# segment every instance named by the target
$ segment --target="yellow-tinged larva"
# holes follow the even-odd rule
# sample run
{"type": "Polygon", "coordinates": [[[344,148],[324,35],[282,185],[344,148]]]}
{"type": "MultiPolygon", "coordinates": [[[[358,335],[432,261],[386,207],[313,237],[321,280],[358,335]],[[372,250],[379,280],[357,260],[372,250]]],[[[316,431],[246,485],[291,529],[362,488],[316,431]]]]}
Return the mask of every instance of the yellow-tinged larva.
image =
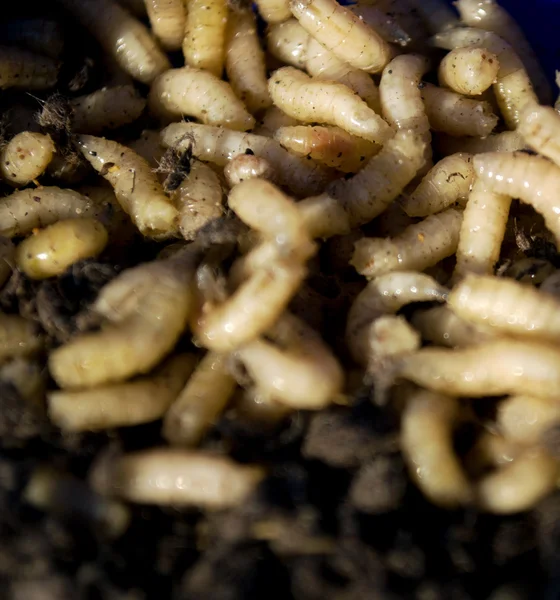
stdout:
{"type": "Polygon", "coordinates": [[[527,286],[512,279],[469,274],[454,287],[448,296],[448,303],[458,316],[473,323],[490,326],[494,330],[505,334],[529,339],[556,342],[560,334],[560,302],[551,295],[544,294],[531,286],[527,286]]]}
{"type": "Polygon", "coordinates": [[[3,179],[16,187],[25,186],[42,175],[51,161],[56,150],[55,146],[50,136],[32,132],[24,131],[13,138],[2,149],[0,153],[0,173],[3,179]]]}
{"type": "Polygon", "coordinates": [[[435,34],[458,25],[458,19],[456,13],[445,0],[420,0],[414,3],[414,7],[420,14],[427,27],[430,34],[435,34]]]}
{"type": "Polygon", "coordinates": [[[256,0],[256,4],[259,14],[266,22],[272,24],[272,25],[286,21],[292,17],[292,14],[290,9],[289,0],[256,0]]]}
{"type": "MultiPolygon", "coordinates": [[[[382,375],[389,361],[393,361],[405,355],[416,351],[421,345],[421,339],[420,335],[403,316],[389,315],[384,315],[373,321],[368,330],[368,369],[375,379],[382,375]]],[[[383,398],[384,391],[378,383],[378,397],[383,398]]]]}
{"type": "Polygon", "coordinates": [[[85,157],[95,169],[113,186],[116,197],[124,211],[128,214],[143,235],[160,238],[176,236],[178,213],[171,201],[164,193],[160,183],[147,162],[128,147],[107,139],[81,134],[78,138],[79,147],[85,157]]]}
{"type": "Polygon", "coordinates": [[[337,360],[316,332],[301,320],[288,313],[284,313],[271,328],[266,329],[266,340],[261,338],[244,345],[237,350],[236,355],[242,362],[258,389],[278,402],[295,409],[319,410],[328,405],[341,390],[344,377],[343,372],[337,360]]]}
{"type": "Polygon", "coordinates": [[[543,216],[546,226],[556,238],[556,242],[560,245],[560,199],[557,192],[560,187],[560,168],[541,156],[530,156],[525,153],[515,153],[495,152],[479,154],[474,159],[474,168],[478,177],[490,191],[516,198],[530,205],[543,216]]]}
{"type": "Polygon", "coordinates": [[[399,371],[399,375],[433,391],[459,396],[474,397],[497,396],[508,394],[525,394],[548,398],[557,398],[560,381],[560,348],[551,345],[508,339],[498,339],[462,349],[424,348],[404,359],[399,371]]]}
{"type": "Polygon", "coordinates": [[[107,54],[111,55],[125,72],[145,84],[149,84],[159,75],[170,68],[170,63],[147,28],[138,20],[131,15],[112,0],[56,0],[63,6],[87,29],[92,33],[107,54]]]}
{"type": "Polygon", "coordinates": [[[389,125],[371,109],[367,105],[363,100],[343,84],[332,82],[314,80],[304,73],[292,67],[284,67],[272,73],[268,84],[270,94],[274,103],[287,114],[303,122],[312,123],[324,123],[338,126],[352,134],[370,141],[382,144],[392,137],[394,132],[389,125]]]}
{"type": "Polygon", "coordinates": [[[222,216],[224,212],[223,201],[223,190],[219,177],[212,168],[198,160],[193,160],[189,174],[184,180],[179,187],[171,196],[173,201],[179,212],[179,230],[186,240],[194,239],[199,229],[211,220],[222,216]]]}
{"type": "Polygon", "coordinates": [[[283,22],[270,26],[267,31],[267,48],[271,55],[283,62],[296,68],[305,69],[308,52],[308,44],[310,40],[310,35],[299,23],[296,19],[291,18],[283,22]]]}
{"type": "Polygon", "coordinates": [[[428,309],[415,311],[411,319],[411,323],[420,333],[423,339],[435,345],[450,347],[461,347],[483,343],[492,338],[492,334],[489,330],[478,327],[460,318],[447,306],[438,306],[428,309]]]}
{"type": "Polygon", "coordinates": [[[497,56],[484,48],[466,47],[452,50],[441,61],[438,70],[438,78],[441,86],[448,87],[460,94],[474,96],[482,94],[496,82],[500,65],[497,56]]]}
{"type": "Polygon", "coordinates": [[[0,38],[4,44],[20,46],[38,54],[47,56],[56,60],[62,54],[64,47],[64,31],[61,25],[58,21],[43,17],[21,17],[13,19],[5,19],[0,26],[0,38]]]}
{"type": "Polygon", "coordinates": [[[108,241],[107,231],[99,221],[89,218],[79,218],[59,221],[34,234],[19,244],[16,251],[16,262],[19,269],[31,279],[42,279],[61,275],[70,266],[80,260],[94,257],[102,252],[108,241]]]}
{"type": "Polygon", "coordinates": [[[255,134],[260,136],[273,137],[276,131],[281,127],[298,126],[298,121],[287,115],[276,106],[272,106],[265,111],[253,132],[255,134]]]}
{"type": "Polygon", "coordinates": [[[459,405],[456,398],[424,390],[413,390],[408,395],[402,416],[400,444],[410,475],[421,490],[433,503],[446,508],[452,508],[469,503],[472,498],[472,488],[453,448],[453,429],[459,413],[459,405]]]}
{"type": "Polygon", "coordinates": [[[224,176],[230,188],[232,188],[243,181],[250,179],[257,178],[273,181],[276,179],[276,174],[268,161],[264,158],[248,154],[244,154],[234,157],[224,168],[224,176]]]}
{"type": "Polygon", "coordinates": [[[122,381],[134,375],[148,373],[173,347],[185,328],[194,305],[194,259],[188,248],[164,260],[159,260],[126,270],[102,289],[91,309],[106,319],[101,330],[80,335],[51,352],[49,356],[49,370],[60,388],[90,388],[105,384],[122,381]]]}
{"type": "Polygon", "coordinates": [[[192,506],[208,510],[219,510],[229,508],[243,502],[253,491],[264,476],[264,471],[259,467],[241,464],[227,457],[200,451],[191,451],[162,447],[126,454],[99,466],[94,478],[94,487],[103,495],[114,495],[134,503],[179,506],[192,506]]]}
{"type": "Polygon", "coordinates": [[[60,390],[47,393],[49,417],[53,423],[64,431],[95,431],[120,427],[132,426],[160,419],[175,400],[195,367],[196,359],[193,354],[173,356],[154,373],[129,382],[83,390],[71,391],[60,390]]]}
{"type": "Polygon", "coordinates": [[[456,264],[453,279],[457,279],[469,273],[483,274],[493,274],[495,265],[499,258],[508,220],[512,198],[509,196],[489,191],[486,183],[476,179],[467,201],[463,216],[456,256],[456,264]]]}
{"type": "Polygon", "coordinates": [[[291,0],[290,5],[292,13],[300,23],[315,39],[332,52],[341,60],[350,64],[356,68],[371,73],[380,72],[391,59],[393,54],[391,46],[375,31],[349,9],[340,5],[334,0],[291,0]]]}
{"type": "Polygon", "coordinates": [[[185,6],[183,0],[145,0],[146,10],[150,23],[152,31],[165,50],[173,51],[181,49],[182,44],[185,32],[185,23],[186,19],[185,6]]]}
{"type": "Polygon", "coordinates": [[[1,200],[0,204],[0,235],[11,238],[31,233],[34,228],[48,226],[60,220],[82,217],[99,218],[104,224],[110,219],[105,208],[97,205],[81,194],[73,190],[50,186],[17,191],[1,200]]]}
{"type": "Polygon", "coordinates": [[[264,136],[233,131],[232,130],[190,123],[176,123],[168,126],[160,133],[163,146],[185,149],[191,142],[193,155],[202,160],[224,166],[233,158],[248,152],[266,159],[274,170],[279,184],[284,185],[298,195],[308,195],[321,192],[331,178],[329,172],[322,165],[318,165],[312,161],[291,155],[275,141],[264,136]]]}
{"type": "Polygon", "coordinates": [[[393,238],[364,238],[355,243],[355,250],[351,263],[358,272],[370,279],[391,271],[417,270],[422,271],[428,267],[436,264],[445,258],[455,253],[459,239],[459,233],[463,216],[462,211],[451,208],[437,214],[429,216],[424,220],[408,227],[399,235],[393,238]]]}
{"type": "Polygon", "coordinates": [[[464,24],[493,32],[510,44],[519,55],[534,84],[535,88],[543,103],[550,103],[552,99],[551,87],[536,55],[518,23],[511,17],[507,11],[494,0],[457,0],[454,5],[459,12],[464,24]]]}
{"type": "Polygon", "coordinates": [[[559,472],[559,465],[557,460],[541,448],[528,448],[511,462],[483,478],[476,486],[476,496],[477,504],[484,510],[498,514],[510,514],[529,510],[556,487],[556,483],[559,472]]]}
{"type": "Polygon", "coordinates": [[[18,315],[0,313],[0,362],[5,362],[10,359],[18,357],[26,357],[31,356],[39,351],[43,346],[43,338],[38,333],[34,324],[18,315]]]}
{"type": "Polygon", "coordinates": [[[4,285],[4,284],[12,273],[15,266],[15,247],[13,243],[9,238],[0,235],[0,287],[4,285]]]}
{"type": "Polygon", "coordinates": [[[124,85],[113,87],[104,87],[90,94],[72,99],[70,103],[72,111],[72,129],[74,133],[98,134],[107,129],[115,129],[136,120],[142,113],[146,105],[146,101],[132,85],[124,85]]]}
{"type": "Polygon", "coordinates": [[[449,90],[432,85],[424,82],[421,93],[427,115],[432,129],[458,137],[465,136],[485,137],[491,133],[498,123],[498,116],[493,113],[491,105],[487,102],[474,99],[470,99],[449,90]]]}
{"type": "Polygon", "coordinates": [[[443,134],[439,134],[435,136],[435,146],[440,153],[444,155],[448,155],[460,152],[475,154],[487,152],[512,152],[529,147],[522,136],[516,131],[505,131],[500,133],[492,134],[484,138],[472,137],[456,137],[443,134]]]}
{"type": "Polygon", "coordinates": [[[207,432],[221,415],[234,392],[236,385],[236,381],[229,373],[227,367],[228,356],[209,352],[205,356],[198,365],[184,388],[165,414],[163,425],[163,436],[171,445],[188,447],[197,446],[207,432]]]}
{"type": "Polygon", "coordinates": [[[426,174],[420,183],[412,193],[399,202],[407,215],[414,217],[431,215],[440,212],[460,200],[466,200],[469,196],[470,191],[473,184],[475,175],[472,160],[472,155],[467,153],[456,153],[441,160],[426,174]]]}
{"type": "Polygon", "coordinates": [[[527,102],[536,102],[537,98],[526,70],[520,58],[509,44],[492,32],[470,27],[462,27],[453,29],[437,34],[434,38],[435,45],[448,50],[466,47],[478,47],[486,49],[497,56],[500,66],[496,82],[493,86],[494,92],[503,116],[509,129],[515,129],[519,120],[519,112],[527,102]]]}
{"type": "Polygon", "coordinates": [[[560,116],[556,110],[548,106],[536,105],[528,103],[521,112],[518,126],[516,132],[521,135],[529,146],[534,150],[550,159],[560,166],[560,116]]]}
{"type": "Polygon", "coordinates": [[[53,59],[14,47],[0,46],[0,89],[17,88],[28,90],[42,90],[50,88],[56,84],[60,65],[53,59]]]}
{"type": "Polygon", "coordinates": [[[182,47],[186,65],[207,71],[219,78],[222,76],[225,58],[225,47],[226,29],[228,17],[228,6],[226,0],[186,0],[187,13],[184,39],[182,47]]]}
{"type": "Polygon", "coordinates": [[[525,445],[531,445],[539,443],[546,431],[560,424],[560,405],[559,398],[539,398],[528,395],[521,395],[517,396],[511,396],[499,403],[496,419],[496,424],[501,434],[515,442],[525,445]]]}
{"type": "Polygon", "coordinates": [[[194,117],[208,125],[220,125],[233,130],[245,131],[252,128],[255,124],[255,120],[245,107],[243,103],[235,94],[230,84],[219,79],[211,73],[201,69],[190,67],[183,67],[165,72],[153,82],[148,98],[148,105],[151,112],[165,121],[173,121],[182,116],[194,117]]]}
{"type": "Polygon", "coordinates": [[[232,10],[229,15],[226,42],[226,54],[225,65],[229,83],[237,95],[253,114],[269,107],[272,103],[268,90],[265,56],[258,37],[256,22],[253,12],[248,10],[232,10]]]}
{"type": "Polygon", "coordinates": [[[430,276],[416,272],[394,272],[383,275],[372,280],[356,297],[349,311],[346,327],[346,342],[354,360],[360,364],[365,365],[369,362],[368,349],[369,330],[372,324],[383,315],[396,313],[405,305],[416,302],[443,301],[446,289],[441,286],[430,276]]]}
{"type": "Polygon", "coordinates": [[[361,169],[374,154],[380,150],[379,146],[362,138],[351,135],[339,127],[325,126],[307,126],[281,127],[276,131],[274,137],[282,146],[298,156],[307,156],[343,172],[355,173],[361,169]]]}

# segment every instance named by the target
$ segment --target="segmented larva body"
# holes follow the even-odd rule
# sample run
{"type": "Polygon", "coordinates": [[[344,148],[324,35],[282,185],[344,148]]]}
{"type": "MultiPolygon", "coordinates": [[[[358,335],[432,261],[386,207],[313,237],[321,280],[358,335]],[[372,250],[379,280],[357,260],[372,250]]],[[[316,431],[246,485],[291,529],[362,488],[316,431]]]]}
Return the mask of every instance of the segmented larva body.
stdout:
{"type": "Polygon", "coordinates": [[[392,50],[390,45],[377,33],[348,8],[340,5],[334,0],[291,0],[290,5],[292,13],[300,23],[315,39],[332,52],[341,60],[350,64],[356,68],[371,73],[379,73],[392,58],[392,50]]]}
{"type": "Polygon", "coordinates": [[[438,78],[441,86],[448,87],[460,94],[474,96],[482,94],[496,82],[500,66],[498,58],[494,53],[482,48],[471,48],[467,47],[452,50],[443,58],[438,67],[438,78]]]}
{"type": "Polygon", "coordinates": [[[442,134],[438,134],[435,136],[435,146],[441,154],[448,155],[460,152],[469,153],[473,155],[486,152],[514,152],[528,147],[528,145],[518,131],[504,131],[504,132],[492,134],[484,138],[470,137],[455,137],[442,134]]]}
{"type": "Polygon", "coordinates": [[[496,419],[496,424],[501,434],[515,442],[525,445],[531,445],[539,443],[546,431],[560,424],[560,405],[558,397],[547,399],[521,395],[523,396],[511,396],[499,403],[496,419]]]}
{"type": "Polygon", "coordinates": [[[210,72],[197,68],[183,67],[165,72],[153,82],[148,98],[148,106],[153,113],[164,120],[174,120],[182,116],[188,116],[195,117],[204,123],[210,125],[221,125],[234,130],[245,131],[252,128],[255,124],[255,120],[245,107],[243,103],[235,94],[230,84],[221,80],[210,72]]]}
{"type": "Polygon", "coordinates": [[[60,24],[56,21],[45,18],[27,18],[20,18],[7,20],[0,25],[0,38],[4,44],[12,44],[24,47],[30,51],[56,59],[61,55],[64,47],[64,33],[60,24]]]}
{"type": "Polygon", "coordinates": [[[267,48],[270,54],[284,63],[305,70],[308,52],[308,44],[310,40],[310,35],[299,23],[296,19],[292,18],[270,26],[267,30],[267,48]]]}
{"type": "Polygon", "coordinates": [[[290,9],[289,0],[258,0],[256,3],[259,13],[264,20],[268,23],[273,24],[285,22],[293,16],[290,9]]]}
{"type": "Polygon", "coordinates": [[[38,133],[24,131],[13,138],[2,149],[0,153],[0,173],[5,181],[17,187],[24,186],[41,176],[47,168],[57,150],[50,136],[38,133]]]}
{"type": "Polygon", "coordinates": [[[224,168],[224,176],[230,188],[246,180],[254,178],[265,179],[270,181],[274,181],[276,177],[273,169],[270,164],[266,159],[252,155],[245,154],[234,157],[224,168]]]}
{"type": "Polygon", "coordinates": [[[463,216],[461,210],[451,208],[439,213],[428,217],[420,223],[407,227],[403,233],[393,238],[384,239],[380,238],[363,238],[356,243],[355,250],[351,263],[359,273],[370,279],[391,271],[417,270],[421,271],[436,264],[456,251],[459,239],[459,233],[463,216]]]}
{"type": "Polygon", "coordinates": [[[177,50],[181,48],[184,36],[186,15],[185,14],[185,6],[183,0],[146,0],[146,10],[149,18],[152,31],[155,36],[160,42],[163,48],[170,51],[177,50]]]}
{"type": "Polygon", "coordinates": [[[431,215],[444,210],[458,201],[467,199],[474,181],[475,174],[471,154],[465,153],[456,153],[441,160],[427,173],[413,192],[401,201],[401,205],[406,214],[412,217],[431,215]]]}
{"type": "Polygon", "coordinates": [[[362,100],[345,85],[332,82],[317,81],[312,79],[304,73],[292,67],[283,67],[273,73],[269,81],[269,90],[272,100],[283,112],[303,122],[312,123],[324,123],[338,126],[352,134],[370,141],[382,144],[392,137],[393,131],[387,123],[380,117],[362,100]]]}
{"type": "Polygon", "coordinates": [[[15,88],[29,90],[42,90],[51,88],[55,85],[58,77],[59,67],[59,63],[53,59],[16,48],[4,46],[6,47],[0,47],[0,89],[15,88]]]}
{"type": "Polygon", "coordinates": [[[560,116],[556,110],[550,107],[546,106],[527,104],[525,108],[521,111],[519,123],[516,132],[520,134],[529,146],[540,154],[549,158],[560,167],[560,116]]]}

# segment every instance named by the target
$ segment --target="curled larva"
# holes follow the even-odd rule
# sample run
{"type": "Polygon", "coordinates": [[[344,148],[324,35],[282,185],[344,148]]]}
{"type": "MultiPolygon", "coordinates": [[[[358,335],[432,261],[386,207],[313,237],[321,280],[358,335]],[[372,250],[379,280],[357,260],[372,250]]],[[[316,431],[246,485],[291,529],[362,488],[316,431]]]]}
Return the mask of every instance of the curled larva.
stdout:
{"type": "Polygon", "coordinates": [[[413,192],[401,201],[401,205],[406,214],[413,217],[431,215],[442,211],[458,201],[467,199],[474,181],[475,174],[471,155],[467,153],[457,153],[446,157],[437,163],[425,176],[413,192]]]}
{"type": "Polygon", "coordinates": [[[197,366],[187,383],[165,415],[163,425],[163,435],[170,444],[176,446],[196,446],[221,415],[234,392],[236,385],[236,381],[229,373],[227,369],[227,355],[208,352],[197,366]]]}
{"type": "Polygon", "coordinates": [[[72,110],[72,129],[74,133],[86,133],[95,135],[106,129],[115,129],[134,121],[140,116],[146,105],[146,101],[131,84],[113,87],[106,87],[87,95],[75,98],[70,101],[70,106],[72,110]]]}
{"type": "Polygon", "coordinates": [[[123,70],[134,78],[146,84],[150,84],[157,76],[170,68],[170,63],[147,28],[138,20],[131,15],[112,0],[56,0],[63,6],[87,29],[91,32],[106,53],[112,56],[123,70]]]}
{"type": "Polygon", "coordinates": [[[473,154],[488,152],[512,152],[526,148],[528,145],[518,131],[504,131],[504,132],[492,134],[484,138],[474,137],[457,137],[444,134],[438,134],[434,136],[435,140],[435,147],[441,154],[446,155],[462,152],[473,154]]]}
{"type": "Polygon", "coordinates": [[[172,195],[172,199],[179,212],[179,229],[183,237],[187,240],[194,239],[198,230],[211,220],[222,216],[224,212],[222,186],[218,175],[207,165],[195,159],[191,164],[190,171],[188,175],[172,195]]]}
{"type": "Polygon", "coordinates": [[[201,160],[224,166],[236,156],[248,153],[267,159],[273,169],[278,183],[284,185],[298,195],[309,195],[322,191],[330,178],[324,167],[302,158],[294,156],[281,147],[279,143],[262,135],[249,134],[216,127],[187,123],[175,123],[162,130],[161,139],[164,146],[182,148],[192,143],[192,154],[201,160]]]}
{"type": "Polygon", "coordinates": [[[456,13],[445,0],[422,0],[414,3],[414,7],[419,13],[428,28],[429,33],[435,34],[458,25],[458,19],[456,13]]]}
{"type": "Polygon", "coordinates": [[[31,322],[18,315],[0,313],[0,362],[4,362],[10,359],[18,357],[26,357],[31,356],[39,351],[43,345],[43,338],[39,336],[35,327],[31,322]]]}
{"type": "Polygon", "coordinates": [[[165,194],[157,178],[147,162],[133,151],[119,143],[102,138],[81,134],[78,138],[79,147],[85,157],[96,170],[113,186],[116,197],[124,211],[128,214],[143,235],[161,238],[177,235],[177,210],[165,194]]]}
{"type": "Polygon", "coordinates": [[[182,450],[169,448],[155,448],[124,455],[98,465],[92,476],[95,489],[105,495],[114,495],[131,502],[161,505],[182,506],[193,506],[208,510],[217,510],[229,508],[243,502],[256,487],[264,475],[263,469],[255,466],[240,464],[227,457],[211,454],[207,452],[182,450]]]}
{"type": "Polygon", "coordinates": [[[349,9],[340,5],[334,0],[291,0],[290,5],[292,13],[300,23],[315,39],[332,52],[341,60],[350,64],[356,68],[372,73],[380,72],[391,59],[393,52],[391,46],[375,31],[349,9]]]}
{"type": "Polygon", "coordinates": [[[224,168],[224,176],[228,184],[231,188],[243,181],[254,178],[258,178],[273,181],[276,176],[274,170],[268,161],[264,158],[249,154],[244,154],[234,157],[224,168]]]}
{"type": "Polygon", "coordinates": [[[352,134],[370,141],[382,144],[392,137],[394,132],[388,124],[380,117],[362,100],[346,86],[338,83],[313,80],[304,73],[292,67],[284,67],[274,72],[269,80],[269,91],[273,101],[282,111],[300,121],[310,123],[324,123],[338,126],[352,134]]]}
{"type": "Polygon", "coordinates": [[[275,132],[274,137],[282,146],[298,156],[308,156],[313,159],[344,172],[354,173],[360,170],[373,155],[380,150],[379,146],[362,138],[351,135],[339,127],[325,126],[302,126],[282,127],[275,132]]]}
{"type": "Polygon", "coordinates": [[[516,198],[530,205],[543,216],[546,226],[556,238],[556,242],[560,245],[560,205],[557,191],[560,187],[560,168],[541,156],[530,156],[524,153],[512,153],[496,152],[479,154],[474,159],[474,168],[479,179],[486,184],[487,189],[497,194],[501,194],[516,198]]]}
{"type": "Polygon", "coordinates": [[[413,390],[408,394],[401,422],[401,448],[411,476],[423,493],[433,503],[446,508],[452,508],[469,503],[472,497],[472,488],[453,448],[453,429],[459,413],[459,405],[456,398],[424,390],[413,390]]]}
{"type": "Polygon", "coordinates": [[[399,375],[433,391],[459,396],[474,397],[496,396],[510,394],[526,394],[541,397],[557,397],[560,381],[560,349],[550,345],[507,339],[498,339],[474,346],[460,349],[424,348],[403,360],[399,371],[399,375]]]}
{"type": "Polygon", "coordinates": [[[0,153],[0,175],[8,182],[17,187],[24,186],[41,176],[51,161],[56,150],[55,146],[50,136],[32,132],[24,131],[13,138],[2,149],[0,153]]]}
{"type": "Polygon", "coordinates": [[[291,18],[292,14],[290,8],[289,0],[256,0],[256,6],[261,17],[268,23],[272,24],[281,23],[291,18]]]}
{"type": "Polygon", "coordinates": [[[267,31],[267,48],[270,54],[284,63],[301,69],[305,69],[308,54],[307,50],[310,39],[310,35],[299,23],[296,19],[291,18],[283,22],[270,26],[267,31]]]}
{"type": "Polygon", "coordinates": [[[497,56],[500,66],[496,82],[493,87],[500,109],[505,120],[510,129],[515,129],[519,120],[519,112],[527,102],[536,102],[537,98],[526,70],[521,60],[510,45],[494,33],[470,27],[452,29],[440,33],[433,37],[436,46],[449,50],[466,47],[478,47],[486,49],[497,56]]]}
{"type": "Polygon", "coordinates": [[[551,107],[533,104],[529,104],[521,111],[517,131],[531,148],[550,159],[560,166],[560,116],[556,110],[551,107]]]}
{"type": "Polygon", "coordinates": [[[368,349],[368,340],[370,326],[383,315],[396,313],[405,305],[416,302],[443,301],[445,289],[429,276],[418,272],[393,272],[378,277],[370,282],[356,297],[349,311],[346,327],[346,341],[353,358],[357,363],[365,365],[369,362],[368,349]]]}
{"type": "Polygon", "coordinates": [[[421,93],[427,115],[432,129],[455,136],[467,136],[484,137],[490,134],[498,123],[498,116],[493,113],[491,105],[484,101],[466,98],[452,91],[429,84],[424,82],[421,93]]]}
{"type": "Polygon", "coordinates": [[[424,142],[416,136],[406,132],[400,132],[385,144],[379,153],[372,157],[360,171],[350,179],[340,179],[331,183],[321,195],[308,198],[299,203],[299,208],[302,212],[311,237],[327,237],[348,233],[350,229],[366,224],[386,210],[391,203],[414,177],[425,161],[424,142]]]}
{"type": "Polygon", "coordinates": [[[110,428],[132,426],[157,420],[162,417],[170,406],[174,402],[195,366],[196,360],[194,355],[179,355],[170,359],[152,374],[129,382],[83,390],[71,391],[60,390],[47,393],[49,417],[53,423],[64,431],[96,431],[110,428]]]}
{"type": "Polygon", "coordinates": [[[391,271],[417,270],[422,271],[428,267],[436,264],[443,259],[455,253],[459,239],[459,235],[463,214],[459,209],[450,208],[438,214],[429,216],[424,220],[408,227],[399,235],[393,238],[363,238],[356,243],[355,250],[351,263],[359,273],[370,279],[391,271]]]}
{"type": "Polygon", "coordinates": [[[258,36],[256,23],[254,15],[251,10],[232,10],[229,15],[226,42],[226,58],[225,63],[228,80],[235,93],[244,103],[250,112],[254,114],[270,106],[272,102],[268,91],[265,58],[258,36]]]}
{"type": "Polygon", "coordinates": [[[15,88],[19,88],[27,90],[43,90],[53,87],[57,82],[59,67],[59,63],[50,58],[17,48],[16,47],[0,47],[0,89],[15,88]]]}
{"type": "Polygon", "coordinates": [[[454,3],[464,24],[493,32],[510,44],[518,54],[531,78],[543,103],[550,103],[552,98],[551,88],[548,79],[541,66],[538,59],[518,23],[511,17],[507,11],[494,0],[459,0],[454,3]]]}
{"type": "Polygon", "coordinates": [[[512,197],[489,191],[485,182],[476,180],[469,195],[463,216],[456,256],[456,264],[454,274],[455,279],[459,278],[468,273],[489,274],[494,273],[494,267],[499,258],[508,220],[512,197]]]}
{"type": "Polygon", "coordinates": [[[186,65],[196,68],[205,70],[217,77],[221,77],[224,65],[226,29],[228,16],[227,0],[186,0],[186,6],[187,12],[185,32],[182,47],[186,65]]]}
{"type": "Polygon", "coordinates": [[[530,509],[540,500],[550,493],[555,488],[559,470],[558,461],[541,448],[528,448],[510,463],[505,465],[483,478],[477,485],[475,490],[477,503],[483,510],[498,514],[508,514],[520,512],[530,509]]]}
{"type": "Polygon", "coordinates": [[[150,23],[152,31],[155,36],[160,42],[163,48],[170,51],[181,49],[185,31],[185,6],[183,0],[145,0],[146,10],[150,23]]]}
{"type": "Polygon", "coordinates": [[[230,84],[219,79],[211,73],[197,68],[186,67],[166,71],[153,82],[148,98],[148,105],[151,112],[164,120],[171,121],[182,116],[189,116],[194,117],[209,125],[221,125],[234,130],[245,131],[254,127],[255,121],[242,102],[235,94],[230,84]]]}
{"type": "Polygon", "coordinates": [[[344,376],[341,368],[337,360],[315,331],[299,319],[288,313],[284,313],[273,326],[266,330],[266,339],[260,338],[240,347],[235,354],[241,361],[256,385],[258,389],[278,402],[295,409],[319,410],[329,404],[341,390],[344,376]]]}
{"type": "Polygon", "coordinates": [[[484,48],[465,47],[452,50],[441,60],[438,70],[438,78],[441,86],[448,87],[457,93],[472,96],[480,95],[496,82],[500,65],[497,56],[484,48]]]}
{"type": "Polygon", "coordinates": [[[23,17],[4,21],[0,26],[0,38],[3,44],[21,46],[33,52],[56,59],[60,56],[64,48],[64,32],[62,27],[57,21],[41,17],[23,17]]]}
{"type": "Polygon", "coordinates": [[[525,445],[531,445],[539,443],[546,431],[560,424],[560,404],[557,397],[548,399],[535,397],[528,395],[520,395],[518,396],[511,396],[499,403],[496,419],[496,424],[501,434],[515,442],[525,445]]]}
{"type": "Polygon", "coordinates": [[[272,106],[265,111],[253,132],[256,135],[268,137],[274,137],[274,133],[281,127],[297,126],[299,121],[287,115],[276,106],[272,106]]]}
{"type": "Polygon", "coordinates": [[[12,273],[15,265],[15,247],[13,243],[9,238],[0,235],[0,287],[4,285],[4,284],[12,273]]]}
{"type": "Polygon", "coordinates": [[[123,380],[134,375],[149,372],[170,351],[185,328],[194,304],[193,282],[194,274],[193,257],[188,253],[179,253],[167,259],[145,264],[126,270],[102,289],[91,310],[105,318],[103,328],[99,331],[79,335],[49,354],[49,370],[60,388],[93,387],[123,380]]]}
{"type": "Polygon", "coordinates": [[[19,269],[31,279],[42,279],[60,275],[71,265],[80,260],[94,257],[101,253],[107,244],[108,238],[107,231],[99,221],[89,218],[79,218],[59,221],[35,233],[19,244],[16,251],[16,263],[19,269]]]}

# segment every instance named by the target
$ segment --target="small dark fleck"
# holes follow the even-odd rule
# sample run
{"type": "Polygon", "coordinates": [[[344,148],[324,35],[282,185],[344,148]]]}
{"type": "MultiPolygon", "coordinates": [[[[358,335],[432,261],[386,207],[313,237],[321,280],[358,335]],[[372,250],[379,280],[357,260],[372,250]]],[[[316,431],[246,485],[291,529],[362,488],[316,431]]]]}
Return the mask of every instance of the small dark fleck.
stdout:
{"type": "Polygon", "coordinates": [[[98,156],[97,155],[97,152],[93,151],[90,151],[89,154],[94,157],[98,156]]]}
{"type": "Polygon", "coordinates": [[[252,149],[248,148],[245,150],[245,154],[248,155],[254,155],[254,151],[252,149]]]}
{"type": "Polygon", "coordinates": [[[392,69],[390,69],[389,71],[388,69],[388,74],[392,74],[392,69]]]}
{"type": "Polygon", "coordinates": [[[33,200],[38,203],[42,202],[41,201],[41,198],[38,196],[33,196],[33,200]]]}
{"type": "Polygon", "coordinates": [[[424,82],[420,82],[418,85],[418,89],[424,89],[426,85],[424,82]]]}
{"type": "Polygon", "coordinates": [[[344,153],[340,152],[337,154],[337,158],[341,158],[343,154],[344,153]]]}

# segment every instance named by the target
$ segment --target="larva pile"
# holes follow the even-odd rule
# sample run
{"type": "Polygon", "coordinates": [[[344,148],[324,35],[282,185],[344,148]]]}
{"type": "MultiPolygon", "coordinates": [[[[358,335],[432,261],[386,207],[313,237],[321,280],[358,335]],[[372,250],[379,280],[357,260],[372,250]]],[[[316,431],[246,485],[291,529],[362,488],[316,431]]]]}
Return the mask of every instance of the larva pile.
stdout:
{"type": "MultiPolygon", "coordinates": [[[[28,439],[50,436],[126,436],[151,422],[156,437],[99,453],[71,487],[85,496],[85,519],[101,521],[117,536],[126,531],[134,503],[198,509],[207,513],[238,509],[262,492],[273,478],[276,457],[233,450],[222,424],[257,431],[274,440],[300,422],[303,457],[322,460],[311,448],[318,422],[332,411],[351,414],[364,396],[373,411],[396,420],[393,450],[422,494],[438,508],[510,515],[531,509],[556,489],[560,475],[559,448],[549,440],[560,423],[560,114],[552,107],[552,90],[521,30],[494,0],[457,0],[452,8],[441,0],[365,0],[344,7],[333,0],[258,0],[256,10],[238,0],[56,0],[60,15],[8,27],[0,53],[0,86],[5,110],[0,170],[5,192],[0,203],[0,382],[39,423],[28,439]],[[99,58],[69,76],[65,31],[57,19],[78,24],[90,35],[99,58]]],[[[25,501],[46,512],[68,510],[57,487],[63,475],[40,466],[26,485],[25,501]]],[[[272,546],[279,534],[260,523],[253,534],[272,546]]],[[[329,444],[345,444],[334,429],[329,444]]]]}

